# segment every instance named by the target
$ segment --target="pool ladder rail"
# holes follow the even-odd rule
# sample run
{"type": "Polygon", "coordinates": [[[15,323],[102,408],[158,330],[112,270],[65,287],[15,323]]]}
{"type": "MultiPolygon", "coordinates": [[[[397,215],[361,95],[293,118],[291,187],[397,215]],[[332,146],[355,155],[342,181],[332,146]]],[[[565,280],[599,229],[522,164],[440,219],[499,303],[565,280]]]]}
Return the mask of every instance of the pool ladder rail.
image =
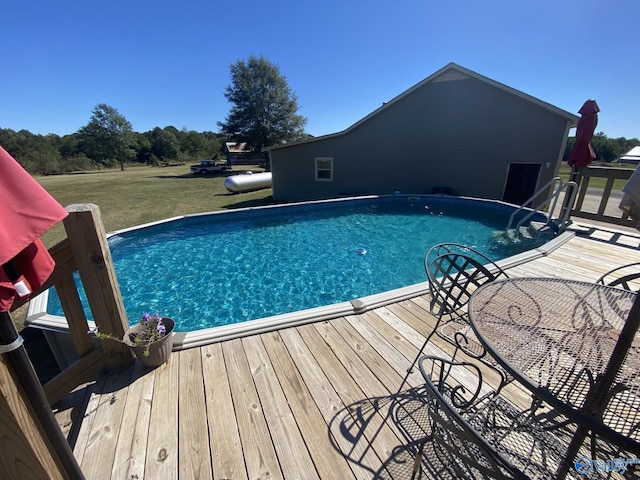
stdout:
{"type": "Polygon", "coordinates": [[[506,230],[519,237],[527,237],[545,235],[556,235],[564,231],[570,223],[569,216],[577,194],[578,184],[574,181],[565,182],[559,177],[554,177],[537,191],[517,209],[511,215],[506,230]],[[544,213],[547,218],[545,223],[541,222],[531,221],[528,227],[524,227],[525,223],[539,213],[544,213]],[[552,193],[540,203],[535,206],[531,206],[534,200],[542,193],[551,188],[552,193]],[[559,217],[554,218],[554,214],[558,205],[558,200],[562,194],[563,200],[559,217]],[[514,222],[517,215],[526,210],[530,211],[514,225],[514,222]]]}

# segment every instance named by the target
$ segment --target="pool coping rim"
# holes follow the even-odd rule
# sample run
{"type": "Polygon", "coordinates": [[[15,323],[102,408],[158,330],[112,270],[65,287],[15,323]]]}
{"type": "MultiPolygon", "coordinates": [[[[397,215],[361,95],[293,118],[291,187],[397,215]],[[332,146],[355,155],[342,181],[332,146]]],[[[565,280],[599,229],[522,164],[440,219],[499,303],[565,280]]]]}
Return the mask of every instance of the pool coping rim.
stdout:
{"type": "MultiPolygon", "coordinates": [[[[173,350],[180,350],[271,331],[336,318],[341,316],[354,315],[386,305],[428,293],[428,281],[415,284],[343,302],[232,324],[185,332],[177,332],[173,334],[173,350]]],[[[30,300],[25,325],[52,332],[69,333],[68,325],[65,317],[47,313],[48,290],[30,300]]],[[[495,262],[500,268],[505,269],[543,257],[554,251],[575,236],[575,232],[566,231],[540,246],[495,262]]],[[[231,211],[276,208],[286,206],[296,206],[323,203],[397,196],[397,195],[374,195],[272,205],[248,207],[231,211]]],[[[225,210],[219,211],[178,216],[107,233],[107,238],[122,233],[181,219],[230,212],[225,210]]],[[[456,197],[454,198],[488,202],[512,206],[504,202],[470,197],[456,197]]],[[[401,194],[407,197],[427,197],[432,195],[401,194]]],[[[91,328],[95,325],[93,321],[88,321],[91,328]]]]}

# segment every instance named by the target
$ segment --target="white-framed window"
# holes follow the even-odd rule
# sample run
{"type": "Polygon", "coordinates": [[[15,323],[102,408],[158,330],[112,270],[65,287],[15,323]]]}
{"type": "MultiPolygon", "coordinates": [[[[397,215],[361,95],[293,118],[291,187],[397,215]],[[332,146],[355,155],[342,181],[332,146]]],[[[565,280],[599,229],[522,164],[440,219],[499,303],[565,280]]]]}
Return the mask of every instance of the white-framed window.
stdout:
{"type": "Polygon", "coordinates": [[[315,181],[333,181],[333,158],[327,157],[315,157],[315,181]]]}

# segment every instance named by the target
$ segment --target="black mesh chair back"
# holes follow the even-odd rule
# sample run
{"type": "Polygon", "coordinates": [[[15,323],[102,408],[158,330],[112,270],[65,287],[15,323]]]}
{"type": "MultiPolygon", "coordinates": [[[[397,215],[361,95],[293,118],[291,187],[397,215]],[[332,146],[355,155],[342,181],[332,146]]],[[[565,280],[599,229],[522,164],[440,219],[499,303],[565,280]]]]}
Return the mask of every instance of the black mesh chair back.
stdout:
{"type": "Polygon", "coordinates": [[[631,291],[638,291],[640,288],[640,262],[636,262],[620,266],[609,271],[602,275],[597,281],[597,283],[614,287],[619,287],[631,291]]]}
{"type": "Polygon", "coordinates": [[[427,253],[425,257],[425,269],[428,278],[431,297],[431,313],[440,318],[445,315],[460,317],[465,314],[465,310],[472,294],[480,286],[495,279],[509,276],[502,269],[486,256],[468,247],[457,244],[446,243],[434,246],[427,253]]]}
{"type": "MultiPolygon", "coordinates": [[[[420,356],[435,334],[473,358],[482,359],[486,352],[473,332],[466,316],[466,307],[474,291],[480,286],[501,277],[507,277],[506,273],[489,258],[473,249],[463,245],[451,243],[443,243],[434,246],[428,250],[423,261],[429,282],[431,314],[437,317],[435,328],[428,334],[422,346],[409,368],[398,391],[402,389],[420,356]]],[[[506,383],[506,374],[503,379],[506,383]]]]}

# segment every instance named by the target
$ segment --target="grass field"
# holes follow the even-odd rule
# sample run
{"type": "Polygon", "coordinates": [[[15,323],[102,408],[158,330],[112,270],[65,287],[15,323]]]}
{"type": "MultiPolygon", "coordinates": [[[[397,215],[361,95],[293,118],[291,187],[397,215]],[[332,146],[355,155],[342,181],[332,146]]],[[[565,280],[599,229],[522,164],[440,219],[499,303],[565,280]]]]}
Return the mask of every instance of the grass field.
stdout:
{"type": "MultiPolygon", "coordinates": [[[[107,232],[181,215],[273,203],[271,188],[253,192],[233,194],[225,189],[223,183],[226,176],[222,175],[198,176],[191,174],[188,165],[173,167],[130,167],[123,171],[119,169],[64,175],[36,177],[37,181],[63,206],[79,203],[91,203],[99,206],[104,226],[107,232]]],[[[63,226],[58,224],[43,236],[44,244],[50,247],[65,237],[63,226]]],[[[250,170],[250,166],[234,167],[234,174],[250,170]]]]}
{"type": "MultiPolygon", "coordinates": [[[[630,164],[616,164],[598,163],[594,163],[593,166],[598,166],[618,168],[624,168],[634,170],[638,166],[630,164]]],[[[559,175],[566,183],[569,179],[571,171],[571,167],[569,167],[564,163],[560,168],[558,176],[559,175]]],[[[606,183],[606,179],[602,178],[592,178],[589,183],[589,188],[604,188],[606,183]]],[[[613,189],[616,190],[621,190],[626,182],[626,180],[617,180],[614,182],[613,189]]]]}

